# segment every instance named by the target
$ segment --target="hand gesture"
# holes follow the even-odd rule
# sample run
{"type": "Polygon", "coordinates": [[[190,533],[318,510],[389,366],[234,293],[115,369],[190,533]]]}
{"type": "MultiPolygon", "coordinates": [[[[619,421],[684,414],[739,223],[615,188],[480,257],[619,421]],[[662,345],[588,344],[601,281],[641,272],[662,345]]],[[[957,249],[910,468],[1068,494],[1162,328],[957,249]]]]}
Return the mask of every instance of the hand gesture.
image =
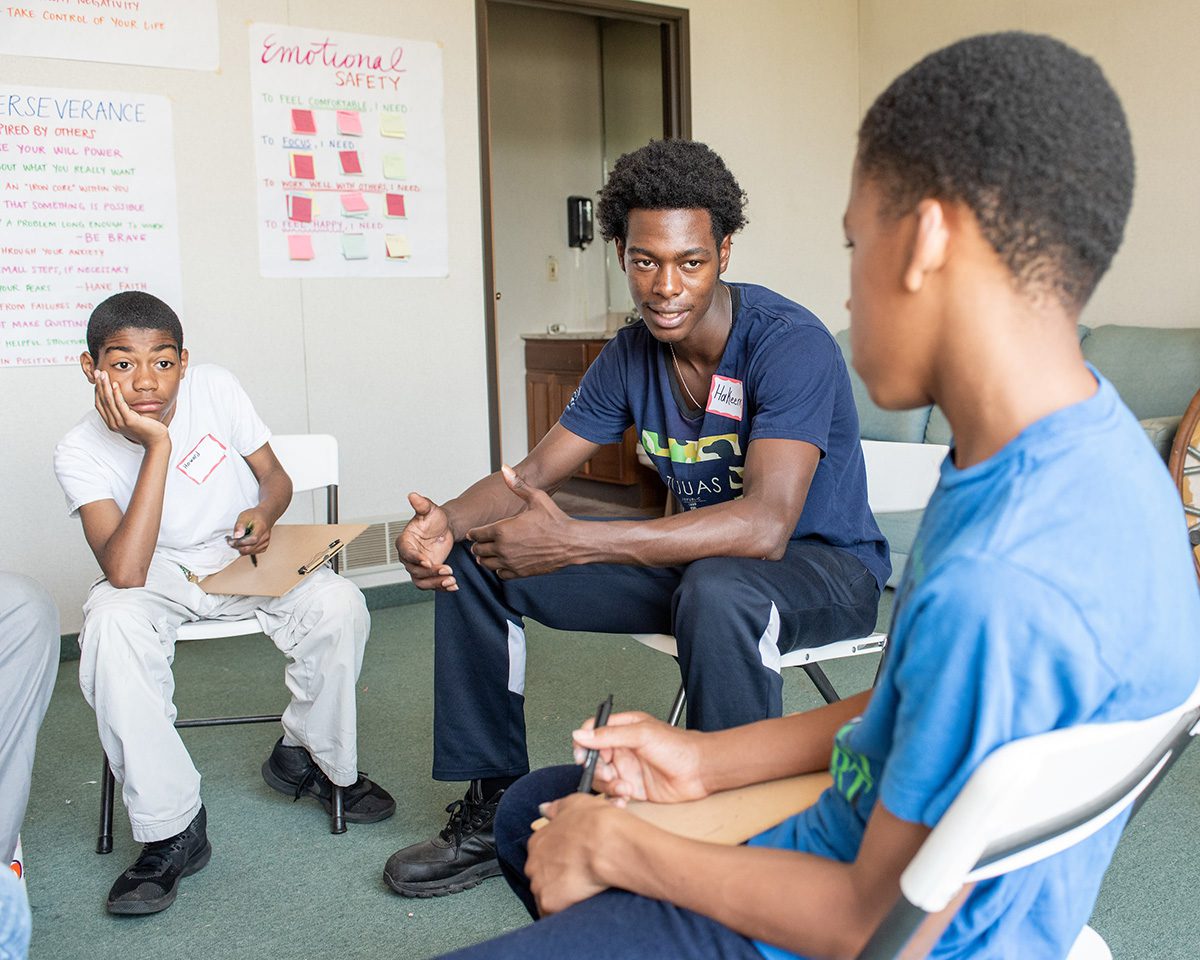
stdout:
{"type": "Polygon", "coordinates": [[[243,555],[256,555],[265,551],[268,547],[271,536],[271,526],[265,514],[258,508],[243,510],[238,516],[231,536],[226,538],[228,543],[243,555]]]}
{"type": "Polygon", "coordinates": [[[397,552],[414,585],[420,589],[454,591],[458,589],[451,567],[443,563],[455,544],[447,515],[441,507],[415,491],[407,496],[415,514],[395,541],[397,552]]]}
{"type": "Polygon", "coordinates": [[[168,427],[157,419],[137,413],[128,406],[119,384],[111,380],[106,370],[95,373],[95,407],[109,429],[146,448],[160,442],[169,441],[168,427]]]}
{"type": "Polygon", "coordinates": [[[576,793],[542,806],[541,812],[551,822],[532,834],[527,843],[528,856],[525,868],[540,914],[544,916],[559,912],[608,888],[609,884],[600,877],[597,868],[598,856],[612,841],[613,831],[620,828],[620,819],[631,815],[618,809],[605,799],[591,795],[576,793]]]}
{"type": "Polygon", "coordinates": [[[552,572],[570,564],[574,558],[572,539],[577,523],[560,510],[547,493],[529,485],[510,467],[502,466],[501,471],[508,488],[524,502],[521,512],[512,517],[468,531],[467,536],[473,541],[472,552],[479,563],[504,580],[552,572]]]}
{"type": "Polygon", "coordinates": [[[582,764],[587,749],[596,748],[600,751],[595,770],[594,788],[622,803],[630,799],[664,802],[679,802],[700,799],[709,794],[700,777],[702,749],[704,734],[676,728],[643,712],[623,712],[611,716],[606,727],[594,730],[594,719],[589,718],[581,729],[573,733],[575,761],[582,764]]]}

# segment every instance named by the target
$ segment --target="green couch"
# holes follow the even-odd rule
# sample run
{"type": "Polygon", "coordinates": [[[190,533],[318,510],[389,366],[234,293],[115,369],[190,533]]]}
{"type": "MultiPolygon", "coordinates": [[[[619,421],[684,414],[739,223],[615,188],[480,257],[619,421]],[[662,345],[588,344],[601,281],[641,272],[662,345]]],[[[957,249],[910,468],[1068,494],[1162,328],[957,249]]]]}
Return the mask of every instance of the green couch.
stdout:
{"type": "MultiPolygon", "coordinates": [[[[1165,461],[1168,455],[1181,418],[1192,396],[1200,389],[1200,328],[1161,328],[1109,325],[1092,328],[1078,326],[1084,358],[1111,381],[1144,428],[1151,443],[1165,461]]],[[[938,407],[926,407],[908,411],[885,411],[872,403],[864,385],[851,366],[850,374],[860,421],[860,432],[862,439],[908,443],[950,444],[950,425],[938,407]]],[[[894,571],[891,583],[897,582],[911,548],[923,511],[911,510],[876,514],[878,521],[891,546],[894,571]]],[[[850,359],[849,332],[845,329],[835,336],[849,364],[850,359]]]]}

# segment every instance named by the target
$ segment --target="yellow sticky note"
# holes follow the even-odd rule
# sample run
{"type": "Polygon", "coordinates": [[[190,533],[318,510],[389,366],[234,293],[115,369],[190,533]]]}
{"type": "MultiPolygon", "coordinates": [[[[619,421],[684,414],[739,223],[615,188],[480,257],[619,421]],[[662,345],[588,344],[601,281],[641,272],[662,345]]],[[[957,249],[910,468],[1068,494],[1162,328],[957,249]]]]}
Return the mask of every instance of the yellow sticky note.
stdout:
{"type": "Polygon", "coordinates": [[[408,239],[402,235],[386,235],[386,242],[387,256],[391,259],[408,259],[411,255],[408,239]]]}
{"type": "Polygon", "coordinates": [[[405,157],[401,154],[388,154],[384,156],[383,167],[383,174],[386,179],[406,179],[406,168],[405,157]]]}
{"type": "Polygon", "coordinates": [[[406,124],[404,116],[402,114],[390,112],[384,112],[380,114],[380,132],[383,137],[402,138],[406,137],[406,124]]]}

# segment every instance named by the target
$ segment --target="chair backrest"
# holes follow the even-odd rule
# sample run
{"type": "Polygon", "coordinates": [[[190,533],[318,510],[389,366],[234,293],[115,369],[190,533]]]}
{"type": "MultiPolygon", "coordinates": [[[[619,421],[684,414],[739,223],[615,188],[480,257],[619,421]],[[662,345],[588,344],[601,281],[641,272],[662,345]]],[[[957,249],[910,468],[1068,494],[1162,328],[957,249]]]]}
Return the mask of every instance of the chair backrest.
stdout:
{"type": "Polygon", "coordinates": [[[1045,859],[1095,834],[1135,803],[1144,799],[1200,728],[1200,684],[1183,705],[1146,720],[1112,723],[1084,724],[1014,741],[994,751],[980,764],[901,876],[902,899],[859,957],[863,960],[897,956],[925,915],[943,910],[965,884],[1007,873],[1045,859]]]}
{"type": "Polygon", "coordinates": [[[336,437],[324,434],[301,434],[297,435],[273,435],[270,441],[272,449],[292,481],[294,492],[301,492],[339,484],[338,447],[336,437]]]}
{"type": "Polygon", "coordinates": [[[874,514],[923,509],[939,481],[941,465],[949,449],[947,445],[891,441],[861,440],[866,467],[869,506],[874,514]]]}

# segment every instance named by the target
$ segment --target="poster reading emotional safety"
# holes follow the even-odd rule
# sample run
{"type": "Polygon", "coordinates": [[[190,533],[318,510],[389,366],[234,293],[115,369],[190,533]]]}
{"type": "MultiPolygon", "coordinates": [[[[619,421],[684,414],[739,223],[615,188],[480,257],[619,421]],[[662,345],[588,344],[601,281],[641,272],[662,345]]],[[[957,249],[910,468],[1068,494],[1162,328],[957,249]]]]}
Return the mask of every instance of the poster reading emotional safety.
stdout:
{"type": "Polygon", "coordinates": [[[436,43],[259,24],[250,26],[251,90],[257,172],[260,263],[262,274],[269,277],[445,277],[448,272],[448,248],[441,47],[436,43]]]}
{"type": "Polygon", "coordinates": [[[182,308],[171,112],[166,97],[131,93],[0,85],[0,366],[76,363],[84,348],[87,319],[95,304],[122,290],[151,290],[178,311],[182,308]]]}

